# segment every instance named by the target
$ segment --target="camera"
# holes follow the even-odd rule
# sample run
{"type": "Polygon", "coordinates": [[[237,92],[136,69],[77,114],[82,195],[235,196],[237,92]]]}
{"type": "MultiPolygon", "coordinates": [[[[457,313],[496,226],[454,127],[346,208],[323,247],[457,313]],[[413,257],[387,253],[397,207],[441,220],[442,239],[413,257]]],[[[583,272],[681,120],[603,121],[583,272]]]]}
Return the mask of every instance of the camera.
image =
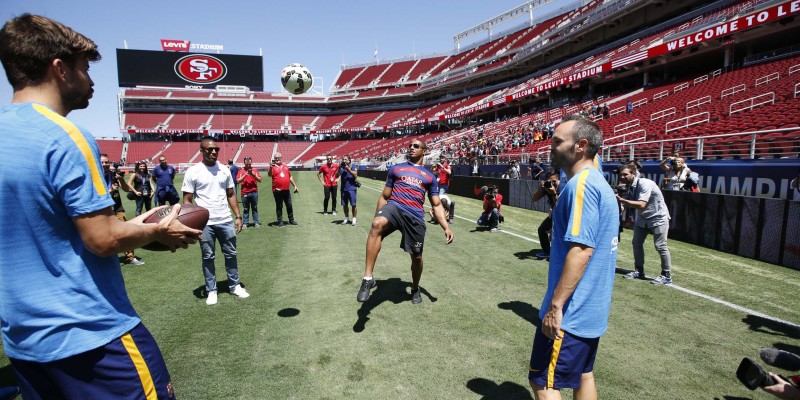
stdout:
{"type": "Polygon", "coordinates": [[[551,189],[554,187],[555,183],[553,180],[548,180],[544,182],[543,187],[546,189],[551,189]]]}
{"type": "Polygon", "coordinates": [[[618,194],[627,192],[628,189],[626,184],[621,183],[615,186],[612,186],[612,190],[615,195],[620,195],[618,194]]]}
{"type": "Polygon", "coordinates": [[[756,388],[774,385],[776,383],[771,376],[763,370],[763,368],[755,362],[749,358],[745,357],[742,360],[736,372],[736,376],[745,387],[751,390],[755,390],[756,388]]]}
{"type": "Polygon", "coordinates": [[[125,171],[121,171],[119,168],[120,164],[118,163],[113,163],[112,166],[112,171],[116,176],[120,177],[125,175],[125,171]]]}

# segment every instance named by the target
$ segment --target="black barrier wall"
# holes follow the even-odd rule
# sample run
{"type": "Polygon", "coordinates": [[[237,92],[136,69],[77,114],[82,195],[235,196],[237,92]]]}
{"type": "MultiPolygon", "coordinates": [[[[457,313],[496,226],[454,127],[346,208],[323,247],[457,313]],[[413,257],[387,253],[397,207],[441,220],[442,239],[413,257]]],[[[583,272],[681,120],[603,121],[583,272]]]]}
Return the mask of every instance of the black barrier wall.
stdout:
{"type": "MultiPolygon", "coordinates": [[[[670,222],[669,238],[774,264],[800,269],[800,202],[787,200],[663,190],[664,198],[669,208],[670,222]]],[[[530,198],[539,185],[539,181],[516,180],[462,176],[453,176],[448,193],[481,200],[480,186],[496,185],[503,196],[503,204],[511,206],[546,212],[547,204],[545,198],[534,203],[530,198]]],[[[386,171],[359,171],[359,176],[382,180],[386,180],[386,171]]]]}

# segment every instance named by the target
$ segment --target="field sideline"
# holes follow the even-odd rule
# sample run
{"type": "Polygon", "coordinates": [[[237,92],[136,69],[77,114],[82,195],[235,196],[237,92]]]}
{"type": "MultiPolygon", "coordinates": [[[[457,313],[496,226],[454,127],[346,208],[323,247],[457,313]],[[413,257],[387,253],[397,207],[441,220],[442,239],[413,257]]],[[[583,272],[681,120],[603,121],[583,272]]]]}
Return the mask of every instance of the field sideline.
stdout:
{"type": "MultiPolygon", "coordinates": [[[[410,257],[399,248],[400,233],[387,237],[374,271],[378,285],[367,303],[354,300],[364,268],[365,240],[383,182],[363,178],[358,197],[360,212],[357,227],[339,225],[344,216],[339,204],[337,216],[322,216],[322,188],[313,172],[294,173],[301,193],[292,197],[299,227],[274,227],[275,210],[268,177],[260,186],[260,229],[248,228],[238,236],[240,277],[252,296],[243,300],[222,292],[217,306],[205,305],[198,245],[176,253],[136,250],[145,266],[123,266],[129,297],[163,351],[179,399],[532,399],[526,378],[534,329],[547,278],[547,264],[531,256],[539,248],[536,228],[546,214],[503,206],[505,221],[499,234],[477,229],[474,223],[481,211],[481,200],[452,196],[457,201],[454,243],[446,247],[442,229],[429,223],[424,251],[423,304],[410,304],[410,257]]],[[[601,341],[595,371],[601,399],[774,399],[762,391],[749,392],[733,376],[742,356],[757,359],[759,348],[773,346],[800,353],[800,272],[671,240],[674,288],[616,278],[609,329],[601,341]]],[[[619,248],[618,268],[632,269],[631,232],[624,231],[619,248]]],[[[658,274],[658,258],[650,239],[645,246],[647,275],[658,274]]],[[[0,358],[0,385],[13,384],[13,374],[6,358],[0,358]]],[[[220,292],[227,290],[222,257],[218,250],[217,273],[220,292]]],[[[134,215],[134,204],[125,200],[129,217],[134,215]]]]}

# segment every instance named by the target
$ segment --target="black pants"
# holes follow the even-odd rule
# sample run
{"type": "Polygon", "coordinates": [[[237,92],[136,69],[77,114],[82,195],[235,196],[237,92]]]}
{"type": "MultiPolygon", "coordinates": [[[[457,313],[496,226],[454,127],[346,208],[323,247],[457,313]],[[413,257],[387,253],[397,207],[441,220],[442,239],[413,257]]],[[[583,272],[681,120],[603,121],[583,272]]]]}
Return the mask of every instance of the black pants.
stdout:
{"type": "Polygon", "coordinates": [[[324,186],[324,212],[327,212],[328,208],[329,201],[332,197],[332,212],[336,212],[337,196],[337,186],[324,186]]]}
{"type": "Polygon", "coordinates": [[[278,190],[273,192],[274,197],[276,204],[276,209],[277,221],[280,222],[282,221],[283,209],[284,202],[286,205],[289,221],[294,221],[292,202],[291,198],[291,194],[289,190],[278,190]]]}
{"type": "Polygon", "coordinates": [[[552,219],[549,215],[540,225],[538,228],[538,233],[541,246],[544,253],[549,253],[551,248],[550,238],[549,237],[548,232],[552,230],[552,219]]]}

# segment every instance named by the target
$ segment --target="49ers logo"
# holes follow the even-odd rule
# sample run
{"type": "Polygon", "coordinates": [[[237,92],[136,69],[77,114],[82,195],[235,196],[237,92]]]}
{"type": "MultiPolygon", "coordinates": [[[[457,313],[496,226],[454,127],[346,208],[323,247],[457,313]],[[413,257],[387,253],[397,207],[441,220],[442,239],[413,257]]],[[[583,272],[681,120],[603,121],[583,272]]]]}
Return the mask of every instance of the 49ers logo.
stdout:
{"type": "Polygon", "coordinates": [[[223,79],[227,73],[227,67],[222,61],[214,57],[206,55],[191,55],[180,58],[175,64],[174,69],[177,75],[182,79],[192,83],[209,84],[217,82],[223,79]]]}

